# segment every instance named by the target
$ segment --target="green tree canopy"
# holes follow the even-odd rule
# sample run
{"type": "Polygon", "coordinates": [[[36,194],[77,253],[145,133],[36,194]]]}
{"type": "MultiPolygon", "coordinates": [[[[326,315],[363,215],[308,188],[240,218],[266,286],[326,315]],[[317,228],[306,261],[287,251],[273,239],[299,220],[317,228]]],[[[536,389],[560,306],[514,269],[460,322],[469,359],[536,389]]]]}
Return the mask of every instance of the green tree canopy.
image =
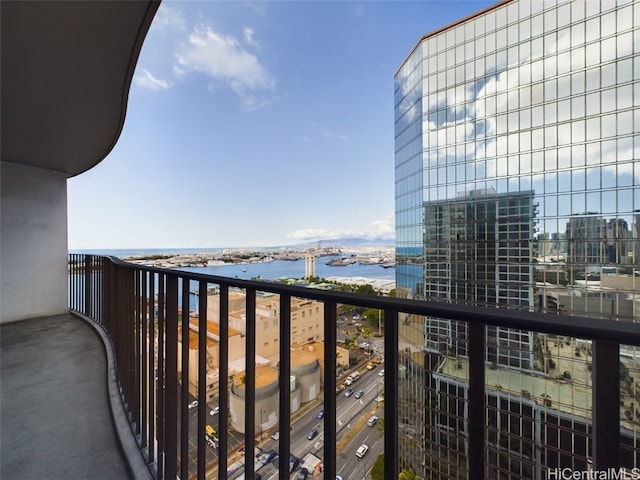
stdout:
{"type": "Polygon", "coordinates": [[[384,454],[378,456],[372,468],[371,475],[372,480],[384,480],[384,454]]]}

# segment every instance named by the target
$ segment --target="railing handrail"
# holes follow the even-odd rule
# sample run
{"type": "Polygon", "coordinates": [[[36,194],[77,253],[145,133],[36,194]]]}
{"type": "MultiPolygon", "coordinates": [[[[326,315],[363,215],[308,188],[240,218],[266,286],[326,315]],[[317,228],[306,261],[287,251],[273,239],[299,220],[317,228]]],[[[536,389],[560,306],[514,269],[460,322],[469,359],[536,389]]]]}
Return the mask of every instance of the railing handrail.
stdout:
{"type": "Polygon", "coordinates": [[[140,269],[155,273],[184,277],[190,280],[207,282],[237,288],[264,291],[321,301],[329,301],[341,304],[395,311],[404,313],[450,320],[456,320],[471,324],[476,323],[506,328],[525,330],[533,330],[538,332],[592,340],[603,340],[630,346],[640,346],[640,324],[632,321],[622,321],[573,315],[523,311],[515,308],[509,309],[507,305],[491,306],[482,306],[447,302],[430,299],[420,300],[358,294],[359,293],[329,291],[289,285],[272,281],[240,279],[130,263],[113,256],[106,256],[109,260],[120,266],[133,269],[140,269]]]}

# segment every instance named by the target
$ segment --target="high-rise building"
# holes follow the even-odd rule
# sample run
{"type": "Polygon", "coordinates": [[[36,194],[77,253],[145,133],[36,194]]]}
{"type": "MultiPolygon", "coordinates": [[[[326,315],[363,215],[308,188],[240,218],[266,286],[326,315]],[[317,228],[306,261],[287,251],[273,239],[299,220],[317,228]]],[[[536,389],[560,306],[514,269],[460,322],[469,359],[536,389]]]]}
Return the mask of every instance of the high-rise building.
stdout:
{"type": "MultiPolygon", "coordinates": [[[[640,322],[640,298],[638,214],[640,194],[640,1],[512,1],[502,2],[421,38],[395,74],[395,174],[397,294],[403,297],[598,317],[621,321],[640,322]]],[[[590,342],[514,330],[487,331],[487,478],[544,478],[554,468],[587,469],[590,463],[591,406],[585,395],[591,391],[590,342]]],[[[468,447],[465,425],[467,387],[466,330],[454,322],[408,315],[400,320],[399,459],[421,478],[473,478],[464,466],[468,447]]],[[[640,380],[640,352],[625,349],[624,383],[621,387],[622,464],[627,467],[640,466],[640,414],[631,384],[640,380]]]]}

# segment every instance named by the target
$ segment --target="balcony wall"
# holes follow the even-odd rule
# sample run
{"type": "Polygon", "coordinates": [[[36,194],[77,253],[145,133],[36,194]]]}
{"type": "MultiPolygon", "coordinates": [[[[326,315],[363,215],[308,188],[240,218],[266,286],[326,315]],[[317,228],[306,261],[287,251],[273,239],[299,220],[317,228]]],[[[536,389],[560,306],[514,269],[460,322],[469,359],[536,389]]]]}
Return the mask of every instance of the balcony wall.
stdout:
{"type": "Polygon", "coordinates": [[[0,272],[1,277],[0,304],[0,323],[41,316],[56,315],[67,311],[66,293],[67,283],[67,214],[66,175],[59,172],[2,161],[0,165],[1,191],[0,236],[0,272]]]}

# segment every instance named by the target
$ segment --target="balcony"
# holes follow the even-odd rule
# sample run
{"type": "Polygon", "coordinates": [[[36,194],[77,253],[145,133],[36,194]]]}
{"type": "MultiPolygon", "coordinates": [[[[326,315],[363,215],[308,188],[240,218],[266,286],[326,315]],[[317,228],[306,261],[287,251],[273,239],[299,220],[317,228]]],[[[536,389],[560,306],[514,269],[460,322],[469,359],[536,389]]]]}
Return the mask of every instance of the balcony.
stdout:
{"type": "MultiPolygon", "coordinates": [[[[521,435],[523,443],[531,434],[524,425],[520,434],[509,428],[506,442],[494,438],[496,417],[516,402],[530,405],[538,416],[556,414],[569,407],[578,411],[583,403],[588,411],[584,425],[574,419],[561,428],[576,429],[586,438],[585,451],[562,451],[560,434],[554,452],[568,457],[578,470],[581,460],[595,470],[638,467],[638,429],[617,405],[629,404],[619,364],[627,346],[640,346],[640,329],[633,323],[368,296],[364,296],[144,267],[105,257],[72,255],[69,260],[69,315],[25,321],[2,326],[3,421],[2,472],[9,478],[41,476],[37,472],[64,472],[66,477],[84,477],[88,471],[104,473],[104,478],[122,478],[126,473],[137,478],[236,478],[240,472],[260,471],[261,463],[254,455],[243,455],[265,446],[270,434],[277,438],[278,459],[269,466],[282,479],[289,478],[289,453],[293,448],[291,429],[298,417],[290,395],[277,395],[278,423],[267,432],[263,409],[258,411],[262,367],[246,361],[242,385],[244,435],[233,431],[229,415],[211,416],[208,406],[208,336],[193,332],[208,332],[205,313],[213,306],[219,315],[219,339],[230,338],[230,295],[241,289],[246,309],[246,331],[243,336],[246,358],[256,358],[257,317],[256,299],[265,292],[277,296],[279,331],[291,331],[291,304],[298,297],[321,303],[324,321],[324,365],[321,384],[324,392],[323,441],[317,452],[324,465],[319,477],[333,480],[345,463],[336,394],[336,322],[339,304],[381,309],[385,312],[383,411],[379,416],[383,424],[384,478],[398,478],[399,465],[406,465],[399,446],[410,435],[432,446],[429,457],[435,478],[492,478],[492,465],[505,449],[515,451],[509,442],[521,435]],[[581,398],[564,399],[565,407],[555,405],[556,399],[537,399],[534,387],[517,395],[504,379],[514,372],[485,363],[486,349],[493,340],[485,326],[515,327],[556,338],[580,338],[590,343],[592,380],[581,398]],[[463,321],[468,331],[468,353],[454,361],[448,356],[432,371],[409,372],[405,367],[411,354],[398,349],[398,324],[424,317],[463,321]],[[439,407],[439,438],[427,435],[425,425],[413,424],[411,434],[399,417],[404,386],[420,377],[458,379],[463,386],[456,401],[439,407]],[[463,440],[456,444],[458,472],[444,475],[436,459],[455,444],[442,442],[442,431],[463,440]],[[195,376],[197,407],[189,408],[194,398],[184,386],[193,383],[193,366],[198,370],[195,376]],[[215,450],[205,426],[216,424],[215,450]],[[496,385],[496,370],[502,372],[502,385],[496,385]],[[100,337],[104,340],[108,359],[105,363],[100,337]],[[183,341],[182,332],[189,332],[190,341],[183,341]],[[120,458],[118,445],[127,454],[120,458]],[[214,297],[218,305],[206,305],[214,297]],[[198,353],[190,362],[190,351],[198,353]],[[508,407],[501,400],[510,397],[508,407]]],[[[228,342],[219,341],[218,393],[235,390],[228,342]]],[[[281,336],[277,369],[278,385],[289,385],[293,366],[290,336],[281,336]]],[[[220,412],[238,411],[229,395],[217,395],[220,412]]],[[[544,468],[558,467],[549,451],[543,452],[544,468]]],[[[369,478],[374,458],[369,454],[363,475],[369,478]]]]}

